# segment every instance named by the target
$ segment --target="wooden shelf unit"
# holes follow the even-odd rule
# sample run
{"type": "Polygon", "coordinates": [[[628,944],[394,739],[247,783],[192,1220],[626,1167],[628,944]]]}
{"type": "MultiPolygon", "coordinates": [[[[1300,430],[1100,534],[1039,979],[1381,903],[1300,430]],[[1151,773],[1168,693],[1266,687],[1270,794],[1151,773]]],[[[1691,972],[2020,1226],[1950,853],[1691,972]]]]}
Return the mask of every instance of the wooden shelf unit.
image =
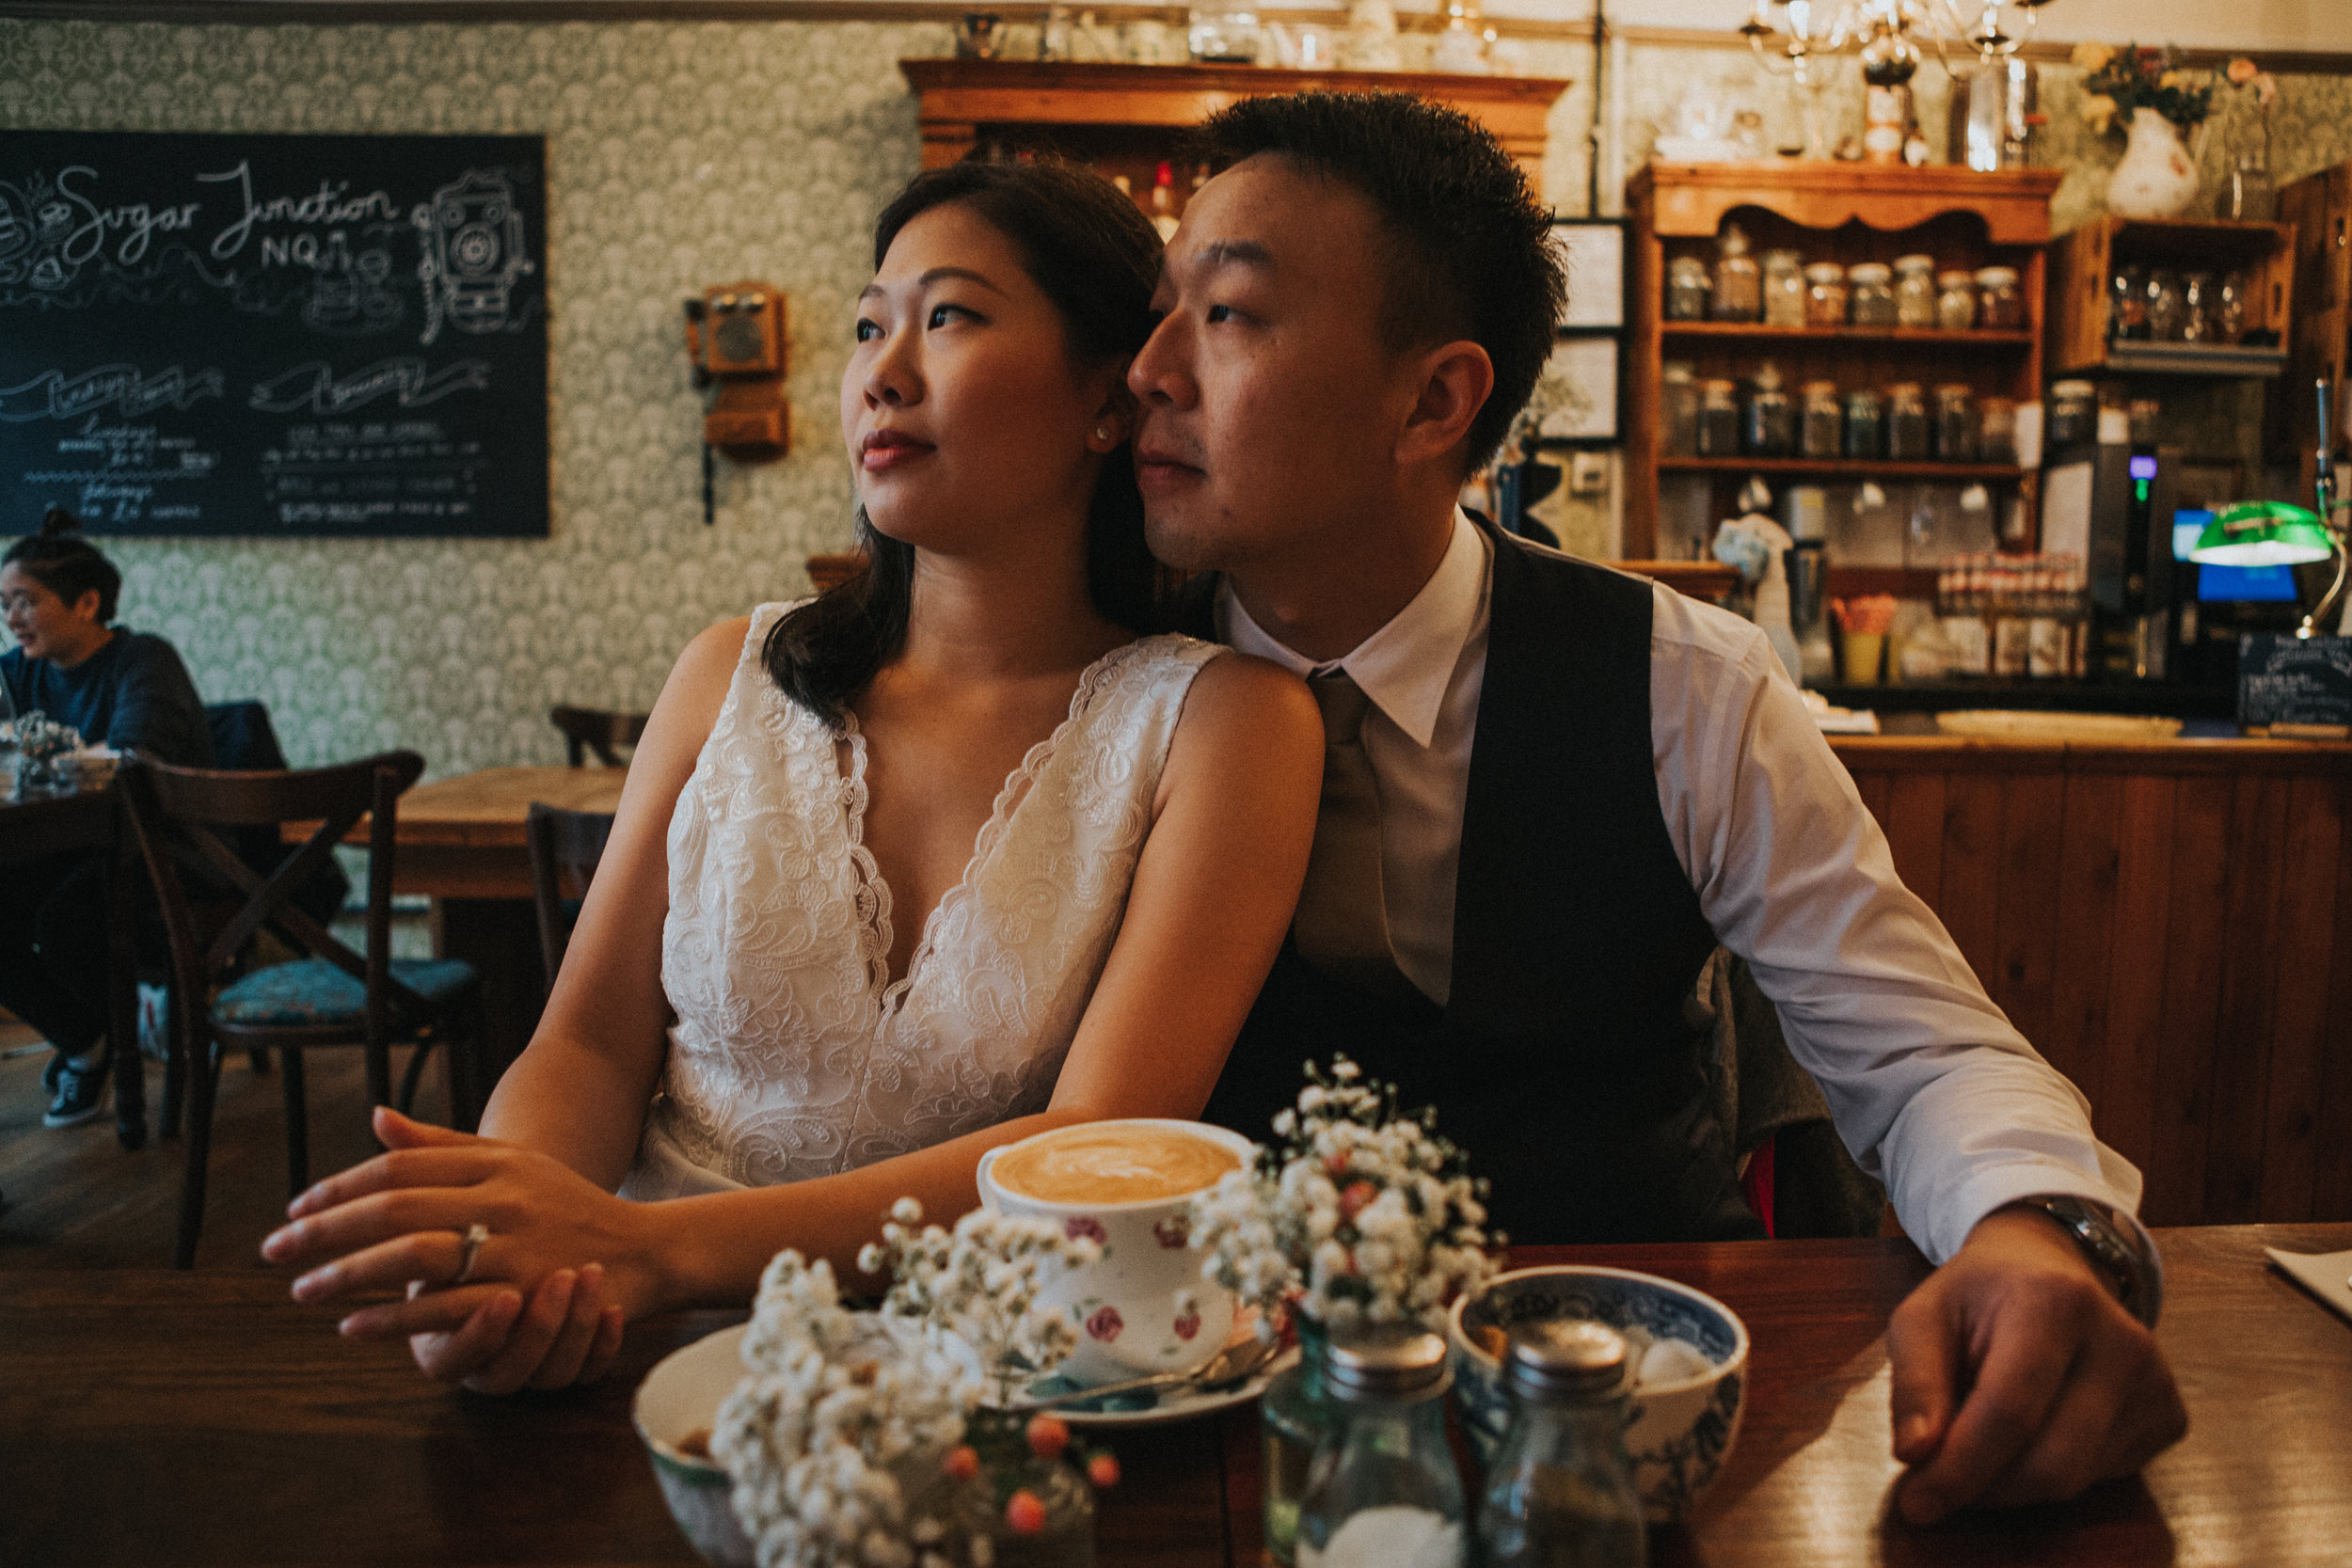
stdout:
{"type": "Polygon", "coordinates": [[[1799,473],[1852,479],[1892,478],[2023,485],[2024,470],[2000,466],[1731,458],[1666,458],[1661,451],[1661,370],[1667,352],[1692,362],[1697,377],[1741,378],[1769,357],[1777,364],[1793,397],[1808,380],[1835,379],[1843,390],[1915,380],[1931,392],[1939,383],[1967,381],[1980,395],[2029,400],[2040,396],[2044,270],[2050,198],[2062,177],[2053,169],[1985,173],[1947,166],[1890,168],[1787,159],[1704,165],[1652,162],[1628,182],[1632,260],[1628,277],[1629,402],[1623,549],[1629,557],[1657,554],[1661,475],[1713,475],[1716,515],[1732,515],[1731,498],[1748,474],[1799,473]],[[1889,261],[1908,253],[1932,254],[1940,270],[1997,264],[2016,267],[2028,315],[2024,331],[1772,327],[1755,324],[1665,322],[1663,293],[1669,261],[1686,254],[1714,260],[1714,241],[1724,220],[1737,215],[1755,249],[1794,248],[1810,261],[1889,261]]]}
{"type": "MultiPolygon", "coordinates": [[[[1539,185],[1550,107],[1571,84],[1566,79],[1269,69],[1245,65],[1153,65],[930,58],[900,60],[900,71],[917,96],[924,167],[937,167],[958,162],[984,141],[1013,148],[1052,147],[1088,161],[1109,175],[1126,175],[1139,202],[1147,201],[1158,163],[1181,158],[1184,133],[1210,114],[1246,98],[1303,91],[1402,91],[1455,107],[1489,130],[1539,185]]],[[[1172,193],[1178,212],[1189,192],[1189,173],[1183,173],[1172,193]]]]}
{"type": "Polygon", "coordinates": [[[2222,274],[2244,269],[2251,277],[2246,314],[2246,331],[2272,331],[2280,344],[2286,343],[2294,298],[2295,224],[2175,220],[2132,220],[2109,216],[2070,231],[2052,245],[2048,356],[2053,375],[2206,374],[2222,377],[2278,374],[2278,367],[2234,347],[2201,366],[2194,345],[2133,341],[2111,345],[2109,339],[2110,281],[2119,267],[2136,265],[2222,274]]]}
{"type": "Polygon", "coordinates": [[[2344,163],[2290,183],[2279,193],[2280,218],[2295,227],[2293,291],[2301,308],[2295,321],[2286,372],[2280,384],[2271,389],[2268,425],[2273,457],[2292,456],[2301,467],[2299,500],[2310,503],[2319,435],[2314,383],[2328,381],[2336,425],[2331,443],[2340,461],[2348,455],[2346,417],[2352,413],[2352,163],[2344,163]]]}

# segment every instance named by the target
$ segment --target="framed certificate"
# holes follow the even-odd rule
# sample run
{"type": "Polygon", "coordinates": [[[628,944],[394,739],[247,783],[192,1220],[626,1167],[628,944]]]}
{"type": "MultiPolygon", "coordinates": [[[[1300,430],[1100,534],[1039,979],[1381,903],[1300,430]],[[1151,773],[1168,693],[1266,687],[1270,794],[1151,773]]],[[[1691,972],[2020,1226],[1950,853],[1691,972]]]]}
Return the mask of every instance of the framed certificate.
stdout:
{"type": "Polygon", "coordinates": [[[1619,330],[1625,322],[1624,297],[1626,227],[1618,219],[1557,219],[1550,228],[1552,241],[1561,255],[1566,277],[1566,299],[1557,326],[1561,331],[1619,330]]]}
{"type": "Polygon", "coordinates": [[[1557,341],[1531,402],[1538,407],[1535,438],[1540,445],[1612,444],[1620,439],[1620,340],[1612,334],[1564,338],[1557,341]]]}

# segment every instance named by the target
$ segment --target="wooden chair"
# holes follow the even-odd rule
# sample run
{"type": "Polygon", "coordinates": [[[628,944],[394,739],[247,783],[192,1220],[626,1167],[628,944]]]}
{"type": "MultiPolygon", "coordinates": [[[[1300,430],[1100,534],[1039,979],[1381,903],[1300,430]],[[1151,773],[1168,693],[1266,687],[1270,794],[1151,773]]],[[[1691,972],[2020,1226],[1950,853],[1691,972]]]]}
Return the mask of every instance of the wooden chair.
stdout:
{"type": "Polygon", "coordinates": [[[533,801],[528,806],[527,837],[532,871],[535,908],[546,980],[550,993],[586,892],[609,839],[614,819],[611,814],[570,811],[533,801]]]}
{"type": "Polygon", "coordinates": [[[624,766],[615,747],[635,747],[650,716],[557,705],[550,709],[550,720],[565,737],[568,766],[576,768],[585,766],[585,752],[593,751],[600,763],[608,768],[624,766]]]}
{"type": "Polygon", "coordinates": [[[227,773],[135,762],[119,773],[137,842],[162,909],[173,974],[172,1053],[187,1080],[185,1174],[174,1256],[175,1267],[192,1267],[202,1221],[215,1089],[223,1054],[235,1047],[274,1047],[282,1061],[290,1195],[309,1185],[303,1051],[311,1046],[358,1045],[364,1051],[370,1102],[392,1103],[389,1047],[398,1042],[415,1047],[396,1103],[408,1110],[430,1046],[447,1045],[453,1121],[469,1129],[479,1117],[480,981],[471,966],[456,960],[398,960],[389,957],[397,799],[423,771],[415,752],[396,752],[336,767],[294,771],[227,773]],[[365,816],[370,859],[365,956],[353,952],[294,902],[332,849],[365,816]],[[319,824],[265,879],[248,867],[223,835],[288,822],[319,824]],[[265,928],[310,958],[262,967],[214,990],[256,932],[265,928]],[[190,879],[243,895],[235,913],[216,930],[199,931],[189,893],[190,879]]]}

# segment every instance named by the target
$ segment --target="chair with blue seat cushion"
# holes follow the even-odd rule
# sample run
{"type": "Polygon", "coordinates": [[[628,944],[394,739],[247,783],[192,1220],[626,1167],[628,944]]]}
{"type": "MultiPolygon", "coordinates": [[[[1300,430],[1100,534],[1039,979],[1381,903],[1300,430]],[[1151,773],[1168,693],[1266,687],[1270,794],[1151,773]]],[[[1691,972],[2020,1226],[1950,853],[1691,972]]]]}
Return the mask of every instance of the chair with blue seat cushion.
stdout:
{"type": "Polygon", "coordinates": [[[534,905],[542,949],[543,971],[550,995],[587,892],[615,821],[612,814],[569,811],[533,800],[528,808],[526,834],[533,876],[534,905]]]}
{"type": "Polygon", "coordinates": [[[137,841],[163,911],[176,996],[214,1000],[172,1009],[173,1052],[187,1066],[186,1157],[174,1266],[192,1267],[202,1222],[213,1102],[223,1053],[237,1047],[276,1049],[282,1062],[290,1194],[309,1186],[303,1053],[311,1046],[358,1045],[364,1051],[370,1102],[391,1104],[390,1050],[395,1044],[413,1048],[396,1103],[408,1111],[430,1048],[445,1045],[453,1118],[462,1128],[475,1124],[480,1101],[480,986],[472,967],[453,960],[393,960],[389,955],[397,800],[421,775],[424,763],[415,752],[397,752],[331,768],[258,772],[200,771],[137,760],[120,774],[137,841]],[[299,901],[334,848],[364,817],[370,855],[364,956],[338,941],[299,901]],[[305,824],[308,835],[265,875],[247,865],[231,842],[239,830],[265,828],[275,836],[288,823],[305,824]],[[238,974],[233,972],[250,938],[265,928],[306,958],[238,974]],[[244,900],[226,922],[198,921],[189,898],[190,884],[233,887],[244,900]]]}

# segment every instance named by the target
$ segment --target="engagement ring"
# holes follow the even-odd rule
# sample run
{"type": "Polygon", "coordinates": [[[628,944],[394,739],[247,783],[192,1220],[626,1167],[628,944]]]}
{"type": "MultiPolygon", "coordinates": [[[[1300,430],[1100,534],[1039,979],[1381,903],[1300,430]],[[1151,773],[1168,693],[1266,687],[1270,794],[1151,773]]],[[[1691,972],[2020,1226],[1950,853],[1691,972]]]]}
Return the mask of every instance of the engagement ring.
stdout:
{"type": "Polygon", "coordinates": [[[464,1285],[469,1281],[474,1270],[481,1249],[492,1234],[486,1225],[477,1222],[469,1227],[462,1236],[463,1248],[460,1265],[452,1284],[464,1285]]]}

